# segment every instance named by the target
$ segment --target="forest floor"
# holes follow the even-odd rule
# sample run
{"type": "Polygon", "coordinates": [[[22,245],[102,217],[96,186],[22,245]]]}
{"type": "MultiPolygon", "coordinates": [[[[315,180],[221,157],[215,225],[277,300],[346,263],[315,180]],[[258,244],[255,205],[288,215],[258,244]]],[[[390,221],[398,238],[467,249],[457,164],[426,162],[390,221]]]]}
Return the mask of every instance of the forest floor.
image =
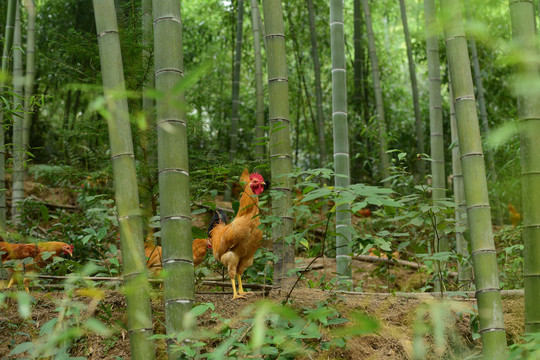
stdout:
{"type": "MultiPolygon", "coordinates": [[[[461,359],[480,354],[481,344],[479,339],[473,340],[471,325],[471,314],[475,314],[476,303],[474,298],[461,297],[442,300],[427,295],[383,294],[389,290],[406,292],[418,289],[427,281],[427,275],[404,266],[382,267],[376,263],[355,260],[352,266],[354,283],[367,293],[353,294],[336,291],[327,281],[336,273],[336,259],[327,258],[314,261],[312,266],[318,269],[307,272],[294,289],[289,299],[290,306],[299,311],[309,308],[315,308],[322,303],[337,310],[342,317],[349,318],[355,312],[361,312],[377,319],[380,327],[375,333],[347,338],[346,347],[339,347],[307,353],[301,359],[412,359],[415,329],[435,315],[428,311],[438,304],[449,311],[447,317],[443,317],[446,343],[443,347],[435,347],[433,335],[426,336],[426,359],[461,359]]],[[[129,336],[125,329],[127,324],[125,299],[120,291],[104,288],[104,298],[97,304],[90,298],[76,292],[72,300],[86,305],[83,311],[83,318],[93,316],[101,319],[117,330],[107,338],[93,333],[83,337],[75,342],[70,352],[72,357],[85,357],[90,360],[107,359],[130,359],[129,336]]],[[[20,317],[17,301],[10,297],[6,298],[4,307],[0,311],[0,359],[4,360],[25,358],[21,355],[6,356],[15,345],[38,338],[43,325],[48,321],[58,316],[58,306],[66,296],[66,292],[41,290],[33,288],[31,294],[34,299],[30,318],[25,320],[20,317]]],[[[238,324],[251,315],[245,312],[246,308],[263,299],[281,303],[288,294],[274,290],[266,294],[259,291],[245,299],[231,301],[230,287],[220,294],[222,288],[198,286],[197,303],[212,303],[215,308],[213,316],[208,312],[199,317],[199,326],[209,328],[216,326],[215,313],[238,324]]],[[[523,333],[523,296],[503,298],[503,307],[508,343],[517,342],[523,333]]],[[[25,185],[27,192],[48,202],[73,206],[75,202],[73,196],[63,190],[40,188],[30,183],[25,185]]],[[[163,292],[155,285],[152,292],[152,303],[155,334],[164,334],[164,313],[163,292]]],[[[166,359],[165,340],[158,340],[158,359],[166,359]]],[[[311,259],[297,258],[298,267],[307,266],[311,259]]],[[[333,337],[326,328],[321,330],[324,336],[333,337]]],[[[212,351],[212,344],[202,351],[212,351]]]]}
{"type": "MultiPolygon", "coordinates": [[[[427,341],[428,354],[426,358],[462,359],[475,354],[480,354],[480,340],[473,340],[470,326],[471,314],[475,305],[475,299],[446,300],[442,302],[434,298],[411,298],[399,296],[384,296],[379,294],[365,295],[354,295],[301,287],[294,290],[290,299],[291,306],[296,309],[314,308],[323,302],[338,310],[341,315],[346,318],[353,312],[362,312],[377,319],[380,327],[377,333],[349,338],[346,347],[323,351],[304,358],[321,359],[412,359],[414,335],[413,331],[418,309],[438,303],[451,310],[451,315],[445,320],[446,336],[446,346],[437,353],[431,339],[427,341]]],[[[119,291],[107,290],[99,308],[90,307],[95,313],[83,316],[97,316],[112,324],[125,324],[116,327],[117,331],[108,338],[93,334],[76,341],[70,355],[86,357],[90,360],[107,359],[131,359],[128,337],[124,327],[127,323],[125,298],[119,291]]],[[[62,292],[39,292],[30,293],[35,298],[31,318],[24,321],[18,314],[16,300],[7,300],[7,306],[0,314],[0,357],[5,360],[23,358],[25,356],[6,356],[15,345],[30,340],[39,334],[41,326],[51,319],[58,316],[57,307],[66,294],[62,292]]],[[[245,300],[232,300],[229,292],[222,294],[197,294],[196,301],[200,303],[212,303],[215,307],[214,312],[224,318],[239,322],[246,317],[245,308],[264,298],[260,293],[250,296],[245,300]]],[[[509,342],[515,342],[523,332],[523,297],[503,298],[504,318],[509,342]]],[[[152,303],[154,318],[154,328],[156,333],[164,333],[164,307],[161,292],[157,289],[153,292],[152,303]]],[[[210,328],[215,325],[215,320],[206,314],[199,319],[199,326],[210,328]]],[[[281,303],[286,294],[271,293],[265,299],[281,303]]],[[[158,341],[158,359],[166,359],[164,341],[158,341]]],[[[91,298],[76,296],[72,300],[90,304],[91,298]]],[[[203,351],[213,350],[209,348],[203,351]]]]}

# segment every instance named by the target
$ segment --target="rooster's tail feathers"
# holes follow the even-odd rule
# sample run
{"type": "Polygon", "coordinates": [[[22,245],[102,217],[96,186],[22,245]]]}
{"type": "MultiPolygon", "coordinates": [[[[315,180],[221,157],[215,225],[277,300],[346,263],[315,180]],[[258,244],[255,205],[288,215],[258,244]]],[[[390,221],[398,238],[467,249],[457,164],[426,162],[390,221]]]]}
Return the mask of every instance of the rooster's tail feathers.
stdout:
{"type": "Polygon", "coordinates": [[[220,209],[216,209],[216,211],[213,216],[209,225],[208,230],[208,235],[210,238],[210,234],[216,225],[221,223],[226,224],[228,220],[226,213],[222,210],[220,209]]]}

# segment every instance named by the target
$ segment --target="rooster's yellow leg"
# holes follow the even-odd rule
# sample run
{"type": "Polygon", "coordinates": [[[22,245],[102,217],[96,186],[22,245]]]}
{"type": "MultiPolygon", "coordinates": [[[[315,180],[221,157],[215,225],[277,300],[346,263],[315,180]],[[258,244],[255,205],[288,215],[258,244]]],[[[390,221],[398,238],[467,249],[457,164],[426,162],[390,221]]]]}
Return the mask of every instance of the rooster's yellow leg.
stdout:
{"type": "Polygon", "coordinates": [[[10,279],[6,288],[7,289],[8,289],[13,285],[14,281],[14,277],[10,278],[10,279]]]}
{"type": "Polygon", "coordinates": [[[237,274],[239,287],[238,289],[238,293],[242,295],[249,294],[253,294],[253,292],[245,292],[243,289],[243,287],[241,279],[241,275],[239,274],[237,274]]]}
{"type": "Polygon", "coordinates": [[[246,299],[246,297],[241,294],[243,293],[238,294],[236,290],[236,286],[235,281],[233,276],[231,279],[231,281],[233,292],[233,300],[238,299],[246,299]]]}

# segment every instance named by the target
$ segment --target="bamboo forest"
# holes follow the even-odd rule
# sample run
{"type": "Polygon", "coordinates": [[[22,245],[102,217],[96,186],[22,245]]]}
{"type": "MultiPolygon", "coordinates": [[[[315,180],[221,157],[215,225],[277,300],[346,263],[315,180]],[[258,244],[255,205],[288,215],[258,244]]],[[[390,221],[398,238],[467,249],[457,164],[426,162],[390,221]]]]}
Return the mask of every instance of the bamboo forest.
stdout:
{"type": "Polygon", "coordinates": [[[366,0],[0,0],[1,61],[0,88],[0,359],[100,360],[209,359],[540,359],[540,34],[540,1],[366,0]]]}

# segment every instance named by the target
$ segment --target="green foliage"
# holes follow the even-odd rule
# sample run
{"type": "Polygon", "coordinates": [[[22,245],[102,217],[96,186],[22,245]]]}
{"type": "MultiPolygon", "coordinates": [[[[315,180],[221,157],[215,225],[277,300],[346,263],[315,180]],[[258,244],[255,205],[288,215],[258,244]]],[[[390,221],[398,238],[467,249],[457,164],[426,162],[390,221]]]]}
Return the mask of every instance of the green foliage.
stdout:
{"type": "Polygon", "coordinates": [[[210,303],[196,305],[184,319],[185,325],[195,324],[196,318],[205,314],[217,322],[213,329],[186,330],[175,337],[164,335],[154,335],[153,339],[169,339],[173,341],[172,351],[182,353],[187,359],[235,359],[253,355],[271,359],[292,359],[300,355],[314,354],[334,348],[344,348],[348,338],[371,333],[378,329],[378,322],[360,313],[353,313],[353,321],[343,318],[338,311],[325,302],[320,303],[314,308],[304,308],[300,311],[268,301],[260,301],[245,308],[243,312],[243,319],[239,320],[224,319],[214,311],[214,305],[210,303]]]}
{"type": "Polygon", "coordinates": [[[498,262],[500,272],[499,276],[501,289],[522,289],[524,285],[523,274],[524,259],[523,258],[523,250],[524,246],[521,240],[522,227],[517,227],[505,226],[493,235],[497,244],[498,262]]]}
{"type": "Polygon", "coordinates": [[[475,314],[457,302],[432,302],[421,305],[417,310],[415,321],[413,327],[414,336],[413,341],[413,359],[424,359],[428,357],[428,353],[433,353],[436,357],[453,358],[464,358],[469,355],[470,351],[457,334],[455,328],[458,321],[462,321],[465,315],[475,316],[475,314]]]}
{"type": "Polygon", "coordinates": [[[537,359],[540,355],[540,333],[532,333],[528,334],[525,334],[523,338],[524,342],[522,343],[517,343],[510,345],[509,350],[509,360],[519,360],[517,359],[526,360],[530,360],[537,359]]]}
{"type": "MultiPolygon", "coordinates": [[[[22,354],[27,354],[33,358],[44,358],[51,357],[57,359],[61,358],[68,359],[81,359],[70,357],[70,349],[74,342],[91,333],[95,333],[106,338],[112,334],[111,328],[101,321],[93,317],[84,316],[85,312],[96,307],[98,303],[103,297],[103,291],[93,288],[78,291],[74,285],[84,276],[92,274],[96,269],[90,265],[83,268],[79,274],[71,277],[66,282],[66,295],[56,309],[57,316],[40,325],[37,337],[31,341],[20,343],[13,347],[8,355],[10,356],[22,354]],[[90,305],[75,299],[75,295],[84,295],[92,298],[90,305]]],[[[0,298],[0,307],[9,296],[17,299],[19,304],[19,314],[27,322],[35,324],[31,317],[31,306],[35,304],[35,300],[28,294],[24,292],[8,293],[7,297],[0,298]]]]}

